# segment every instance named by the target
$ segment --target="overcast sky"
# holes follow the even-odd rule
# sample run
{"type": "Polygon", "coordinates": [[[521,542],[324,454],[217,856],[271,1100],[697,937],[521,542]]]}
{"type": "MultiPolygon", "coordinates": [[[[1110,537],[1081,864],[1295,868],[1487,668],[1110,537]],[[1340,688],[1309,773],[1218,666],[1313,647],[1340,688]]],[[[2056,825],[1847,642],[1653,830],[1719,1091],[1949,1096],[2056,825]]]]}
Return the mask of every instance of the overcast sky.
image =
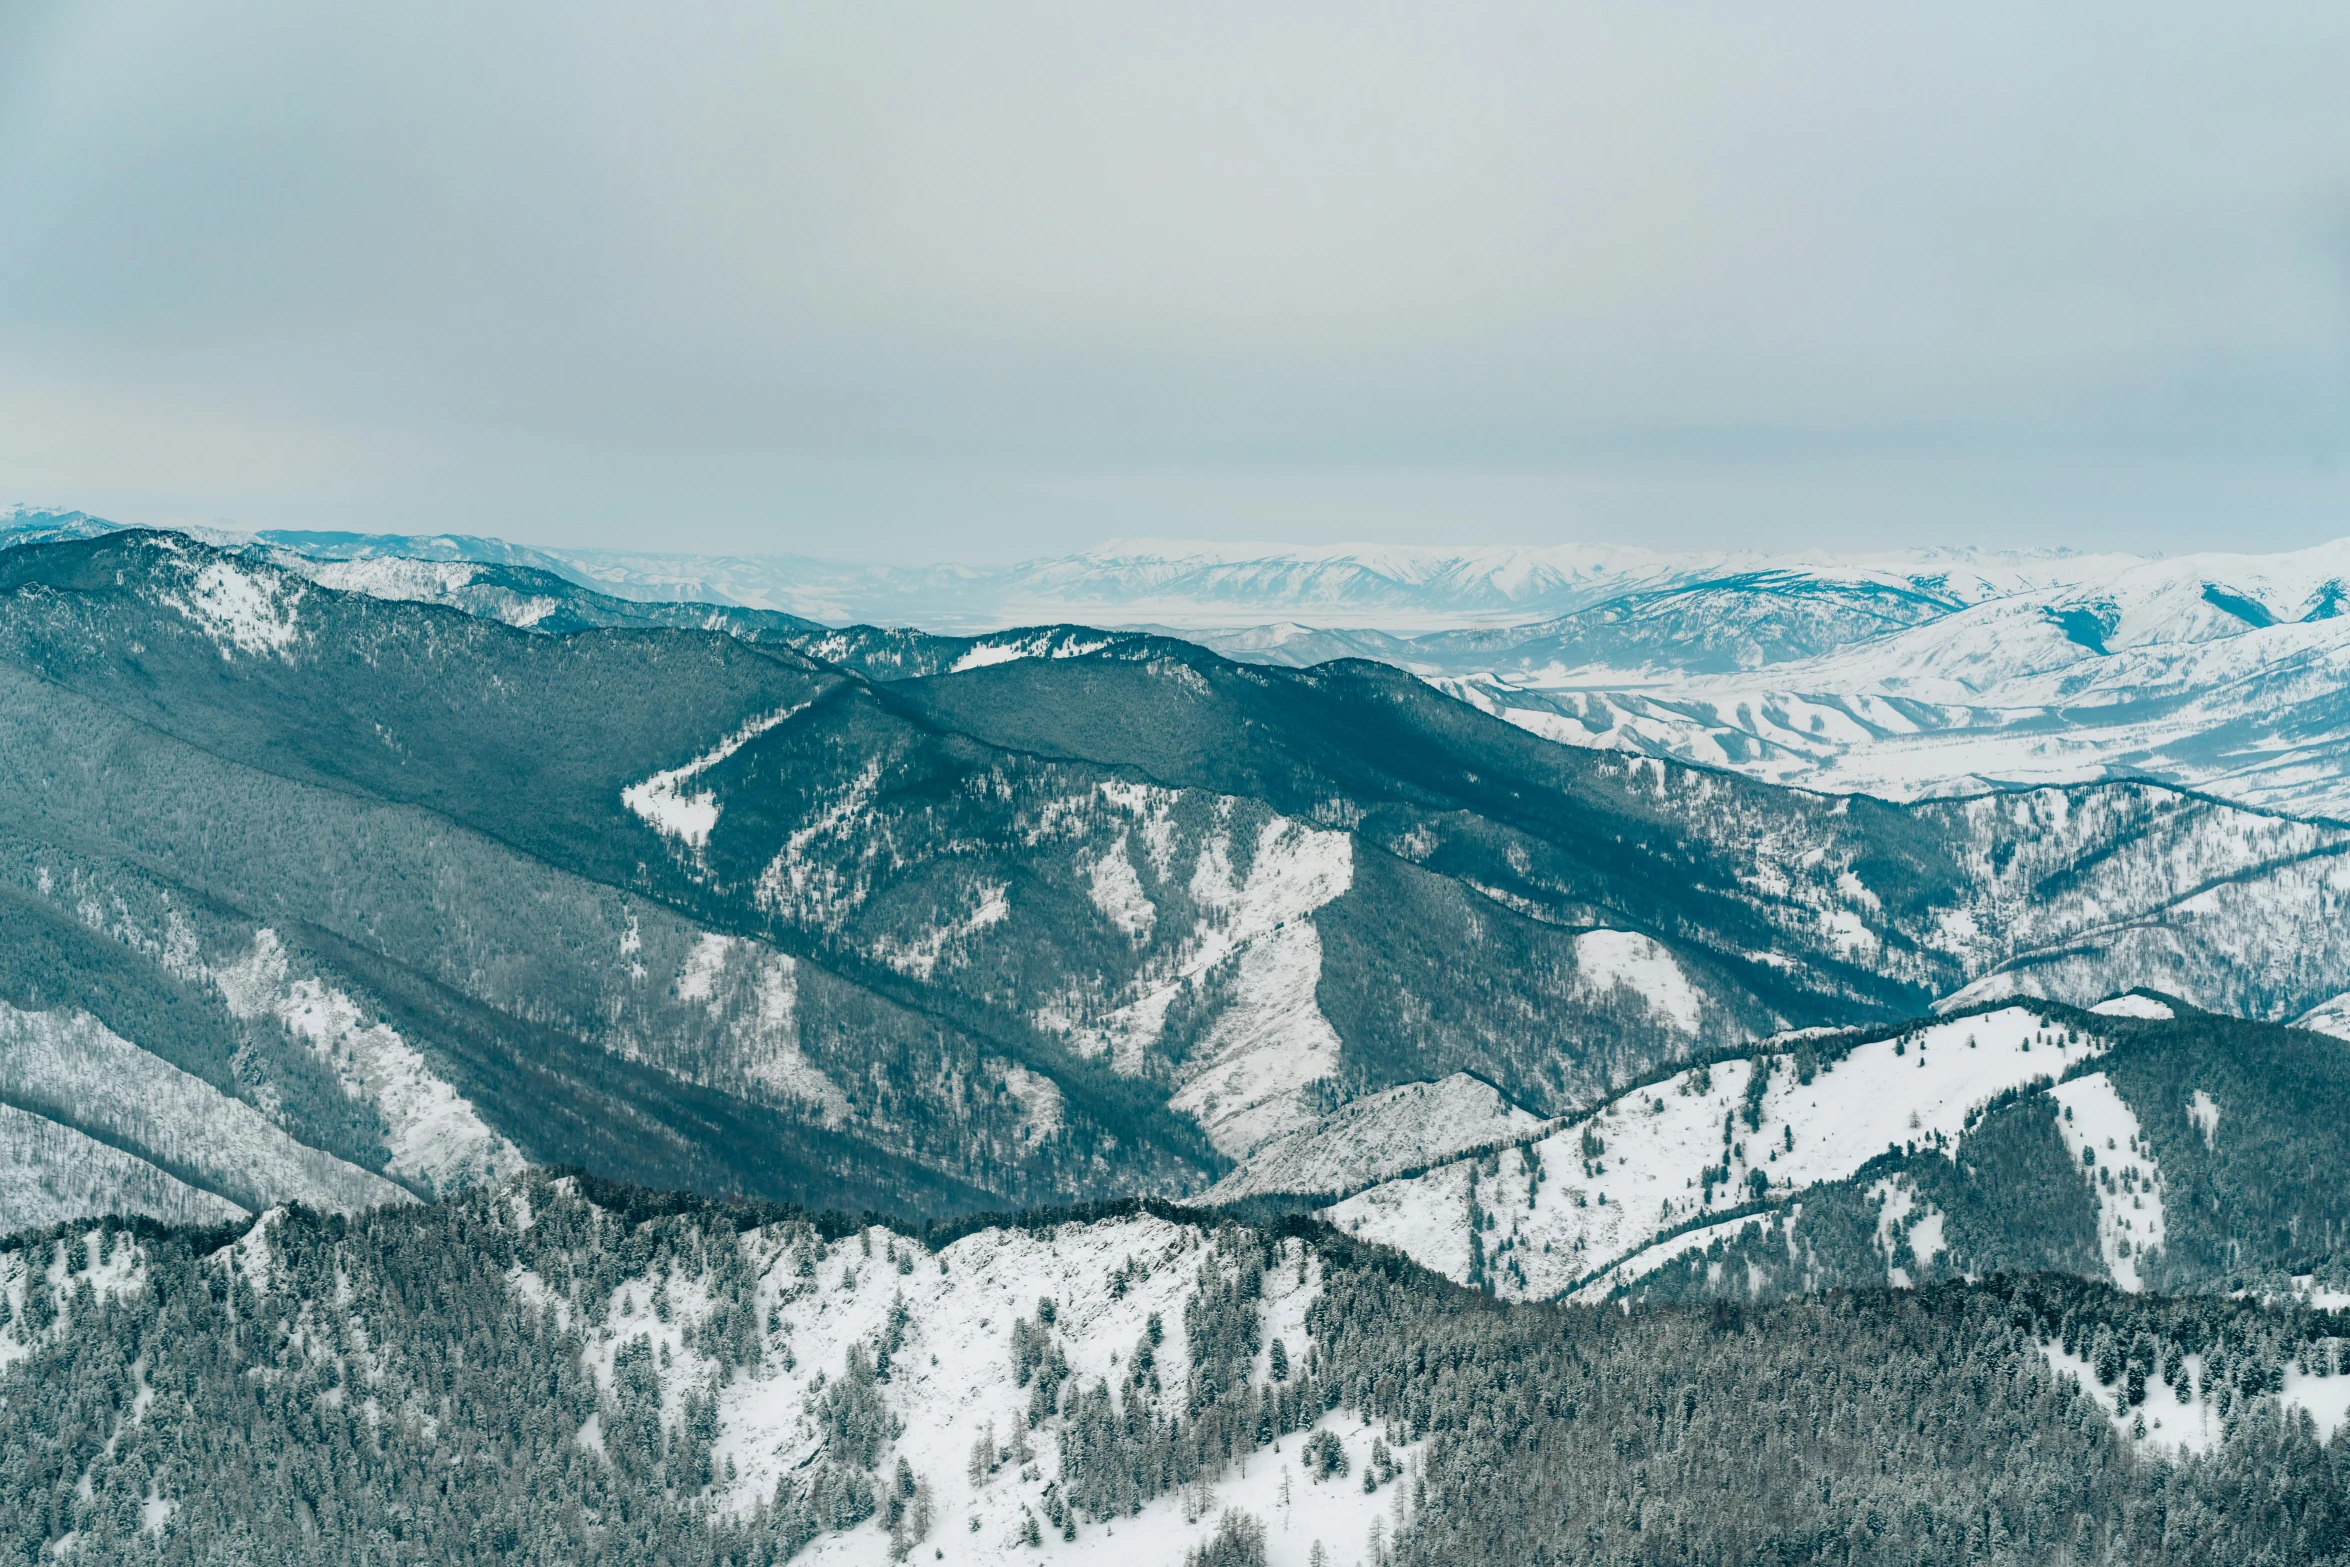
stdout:
{"type": "Polygon", "coordinates": [[[2350,4],[1755,3],[1015,3],[352,5],[17,0],[0,6],[0,497],[137,520],[489,533],[547,543],[988,560],[1074,549],[1110,537],[1847,547],[1908,543],[2268,549],[2350,534],[2350,4]]]}

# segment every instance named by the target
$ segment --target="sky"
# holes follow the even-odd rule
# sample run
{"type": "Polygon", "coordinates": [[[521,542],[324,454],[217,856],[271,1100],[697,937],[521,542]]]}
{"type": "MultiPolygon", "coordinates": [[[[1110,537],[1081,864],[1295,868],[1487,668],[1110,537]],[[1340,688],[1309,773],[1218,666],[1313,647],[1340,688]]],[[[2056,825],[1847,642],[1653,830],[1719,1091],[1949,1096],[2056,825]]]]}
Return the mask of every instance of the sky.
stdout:
{"type": "Polygon", "coordinates": [[[821,3],[530,6],[13,0],[0,8],[0,502],[79,508],[134,523],[482,532],[542,544],[935,560],[1058,555],[1113,537],[1853,549],[1938,543],[2149,550],[2289,548],[2350,533],[2350,8],[2324,3],[1545,3],[821,3]]]}

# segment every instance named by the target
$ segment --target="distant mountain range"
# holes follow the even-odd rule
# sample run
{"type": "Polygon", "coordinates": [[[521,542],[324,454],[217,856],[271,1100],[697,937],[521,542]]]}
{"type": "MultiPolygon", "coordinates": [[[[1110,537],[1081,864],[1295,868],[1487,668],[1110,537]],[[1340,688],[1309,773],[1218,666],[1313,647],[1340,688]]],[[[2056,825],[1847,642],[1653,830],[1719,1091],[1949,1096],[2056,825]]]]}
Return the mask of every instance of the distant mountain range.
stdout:
{"type": "MultiPolygon", "coordinates": [[[[784,613],[830,625],[914,626],[966,636],[1040,624],[1072,623],[1266,639],[1285,628],[1350,629],[1397,637],[1472,627],[1502,631],[1493,648],[1516,645],[1506,628],[1533,628],[1635,595],[1666,592],[1731,578],[1815,582],[1850,596],[1852,611],[1822,629],[1830,643],[1921,617],[1899,603],[1910,598],[1936,613],[2013,594],[2067,587],[2135,563],[2135,558],[2054,551],[1905,550],[1862,557],[1774,557],[1748,552],[1675,553],[1602,544],[1451,549],[1429,547],[1233,545],[1180,541],[1118,541],[1079,554],[997,564],[873,565],[789,555],[727,556],[523,546],[480,536],[275,530],[234,535],[190,529],[215,544],[255,543],[322,561],[407,559],[530,567],[623,599],[697,602],[784,613]]],[[[20,509],[0,515],[0,539],[84,537],[119,526],[84,513],[20,509]]]]}
{"type": "MultiPolygon", "coordinates": [[[[860,568],[793,557],[731,558],[536,550],[483,538],[274,533],[247,547],[339,587],[473,607],[503,593],[506,619],[565,611],[592,623],[698,624],[806,640],[817,625],[843,634],[828,657],[867,647],[913,672],[994,648],[1090,626],[1180,637],[1244,662],[1304,667],[1347,657],[1387,662],[1550,740],[1735,770],[1767,781],[1901,799],[2039,784],[2141,777],[2298,814],[2350,817],[2350,542],[2275,556],[2202,554],[2159,560],[2046,552],[1915,551],[1852,559],[1676,555],[1610,546],[1460,551],[1137,544],[1001,567],[860,568]]],[[[77,513],[18,513],[0,541],[86,536],[113,526],[77,513]]]]}

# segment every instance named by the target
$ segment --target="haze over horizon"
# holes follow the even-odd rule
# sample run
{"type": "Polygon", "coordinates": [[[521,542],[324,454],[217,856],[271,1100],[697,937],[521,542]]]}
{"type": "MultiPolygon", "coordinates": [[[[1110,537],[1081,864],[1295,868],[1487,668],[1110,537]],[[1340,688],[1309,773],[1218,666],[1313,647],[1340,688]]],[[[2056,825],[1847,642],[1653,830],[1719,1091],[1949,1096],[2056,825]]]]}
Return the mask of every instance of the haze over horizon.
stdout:
{"type": "Polygon", "coordinates": [[[1670,550],[1858,551],[1948,543],[2134,552],[2295,548],[2350,533],[2350,29],[2341,7],[1893,9],[1824,4],[1628,15],[1591,8],[919,8],[716,5],[678,14],[435,6],[325,14],[280,3],[162,5],[16,6],[0,32],[0,500],[78,508],[132,523],[487,534],[538,545],[983,563],[1068,553],[1114,538],[1532,544],[1617,540],[1670,550]]]}

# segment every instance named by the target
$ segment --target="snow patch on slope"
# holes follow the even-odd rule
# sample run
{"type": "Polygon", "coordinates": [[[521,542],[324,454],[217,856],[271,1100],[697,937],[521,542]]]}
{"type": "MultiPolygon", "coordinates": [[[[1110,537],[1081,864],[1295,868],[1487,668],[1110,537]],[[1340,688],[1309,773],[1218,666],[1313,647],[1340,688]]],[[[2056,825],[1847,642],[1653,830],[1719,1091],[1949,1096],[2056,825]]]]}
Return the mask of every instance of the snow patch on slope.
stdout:
{"type": "Polygon", "coordinates": [[[2188,1109],[2189,1122],[2198,1130],[2208,1150],[2215,1147],[2216,1134],[2221,1117],[2220,1108],[2206,1090],[2196,1089],[2191,1097],[2188,1109]]]}
{"type": "Polygon", "coordinates": [[[2104,1072],[2072,1079],[2051,1091],[2060,1108],[2057,1125],[2069,1155],[2088,1181],[2097,1211],[2098,1245],[2116,1287],[2133,1294],[2146,1288],[2140,1265],[2163,1248],[2165,1231],[2161,1173],[2148,1147],[2141,1144],[2141,1124],[2104,1072]]]}
{"type": "Polygon", "coordinates": [[[1177,797],[1174,792],[1146,785],[1112,780],[1100,783],[1099,792],[1106,803],[1134,818],[1142,835],[1146,854],[1157,880],[1164,885],[1171,875],[1176,842],[1173,809],[1177,797]]]}
{"type": "Polygon", "coordinates": [[[1439,1081],[1405,1084],[1345,1105],[1313,1125],[1269,1141],[1196,1200],[1204,1204],[1222,1203],[1261,1193],[1343,1193],[1452,1156],[1465,1150],[1529,1135],[1543,1124],[1539,1118],[1510,1103],[1497,1089],[1468,1073],[1457,1073],[1439,1081]]]}
{"type": "MultiPolygon", "coordinates": [[[[2209,1452],[2223,1441],[2256,1400],[2236,1391],[2228,1415],[2219,1412],[2219,1391],[2211,1384],[2201,1353],[2184,1356],[2186,1383],[2192,1396],[2183,1403],[2168,1386],[2149,1380],[2143,1405],[2126,1406],[2122,1386],[2100,1384],[2093,1365],[2084,1356],[2066,1352],[2060,1342],[2046,1342],[2040,1347],[2053,1371],[2074,1381],[2136,1452],[2149,1456],[2179,1456],[2209,1452]]],[[[2329,1442],[2350,1420],[2350,1375],[2320,1375],[2288,1365],[2281,1393],[2269,1395],[2283,1411],[2309,1413],[2319,1442],[2329,1442]]],[[[2335,1346],[2320,1343],[2318,1351],[2330,1353],[2335,1346]]]]}
{"type": "Polygon", "coordinates": [[[761,910],[800,922],[813,922],[835,930],[866,895],[866,881],[855,868],[858,858],[850,841],[878,790],[883,766],[882,757],[869,757],[855,777],[805,825],[792,831],[773,860],[762,870],[753,899],[761,910]],[[831,855],[814,852],[827,843],[839,844],[846,853],[831,855]]]}
{"type": "Polygon", "coordinates": [[[162,603],[190,620],[212,638],[225,660],[240,652],[253,656],[286,655],[300,632],[296,611],[305,591],[295,578],[266,576],[217,559],[197,570],[185,595],[170,593],[159,595],[162,603]]]}
{"type": "Polygon", "coordinates": [[[1916,1284],[1908,1268],[1898,1261],[1904,1241],[1910,1254],[1922,1269],[1945,1248],[1944,1233],[1945,1216],[1928,1205],[1921,1210],[1917,1194],[1907,1179],[1893,1178],[1872,1183],[1867,1196],[1878,1208],[1875,1236],[1876,1247],[1887,1263],[1887,1282],[1892,1288],[1911,1289],[1916,1284]]]}
{"type": "Polygon", "coordinates": [[[1129,836],[1122,832],[1115,843],[1092,861],[1086,872],[1090,902],[1118,929],[1139,945],[1148,942],[1158,917],[1129,855],[1129,836]]]}
{"type": "Polygon", "coordinates": [[[2350,1040],[2350,992],[2327,1000],[2295,1019],[2292,1026],[2329,1035],[2339,1039],[2350,1040]]]}
{"type": "Polygon", "coordinates": [[[1696,1033],[1700,1017],[1700,998],[1667,948],[1650,937],[1634,932],[1600,929],[1576,936],[1573,947],[1580,976],[1595,992],[1620,987],[1639,997],[1653,1017],[1686,1035],[1696,1033]]]}
{"type": "Polygon", "coordinates": [[[735,1053],[733,1067],[742,1082],[759,1086],[775,1096],[815,1106],[829,1126],[847,1120],[852,1109],[841,1087],[803,1053],[798,1027],[798,973],[795,959],[747,939],[705,932],[686,953],[674,984],[679,1001],[703,1005],[709,1017],[724,1024],[735,1053]]]}
{"type": "Polygon", "coordinates": [[[227,1198],[194,1186],[129,1153],[99,1142],[76,1129],[0,1102],[0,1233],[11,1233],[108,1213],[143,1215],[166,1223],[203,1225],[232,1221],[247,1211],[227,1198]]]}
{"type": "Polygon", "coordinates": [[[345,1094],[373,1104],[386,1125],[391,1170],[439,1191],[449,1191],[516,1172],[526,1164],[518,1148],[482,1120],[473,1106],[430,1070],[421,1054],[387,1023],[366,1024],[354,999],[316,979],[293,979],[283,946],[273,929],[257,931],[252,950],[234,966],[214,972],[214,982],[233,1015],[246,1020],[269,1017],[306,1044],[335,1071],[345,1094]]]}
{"type": "Polygon", "coordinates": [[[658,773],[621,791],[624,805],[666,837],[673,838],[698,853],[706,848],[721,811],[715,794],[707,789],[688,790],[694,779],[731,757],[747,744],[804,710],[808,703],[798,703],[752,719],[704,753],[680,767],[658,773]]]}
{"type": "Polygon", "coordinates": [[[24,1012],[0,1002],[0,1094],[18,1105],[50,1106],[76,1124],[102,1130],[117,1144],[128,1143],[138,1156],[194,1175],[234,1205],[300,1202],[324,1211],[345,1211],[415,1199],[389,1181],[295,1140],[254,1108],[114,1034],[84,1012],[24,1012]]]}
{"type": "MultiPolygon", "coordinates": [[[[1352,887],[1352,838],[1347,833],[1317,829],[1275,814],[1260,824],[1245,873],[1235,869],[1229,833],[1219,826],[1201,845],[1187,890],[1202,917],[1173,956],[1144,970],[1134,999],[1088,1022],[1047,1007],[1035,1021],[1064,1034],[1086,1055],[1108,1055],[1115,1070],[1130,1076],[1146,1073],[1176,999],[1205,983],[1224,1010],[1211,1022],[1204,1042],[1181,1067],[1186,1083],[1225,1067],[1224,1077],[1193,1094],[1194,1104],[1215,1099],[1220,1120],[1245,1116],[1226,1136],[1244,1147],[1305,1123],[1288,1094],[1335,1068],[1335,1034],[1315,1001],[1322,948],[1309,916],[1352,887]],[[1267,1095],[1281,1097],[1282,1105],[1266,1107],[1267,1095]]],[[[1146,850],[1161,881],[1171,874],[1174,845],[1168,800],[1144,786],[1104,786],[1105,798],[1140,818],[1146,850]]],[[[1236,802],[1226,799],[1218,807],[1228,818],[1236,802]]]]}
{"type": "Polygon", "coordinates": [[[1064,1124],[1064,1098],[1060,1089],[1052,1080],[1017,1063],[1005,1062],[1001,1070],[1004,1088],[1021,1108],[1022,1137],[1031,1144],[1040,1143],[1060,1131],[1064,1124]]]}
{"type": "Polygon", "coordinates": [[[1227,1003],[1211,1025],[1188,1067],[1190,1078],[1170,1102],[1174,1108],[1195,1116],[1219,1151],[1240,1158],[1273,1137],[1308,1126],[1317,1118],[1303,1097],[1304,1088],[1336,1071],[1341,1041],[1316,1002],[1322,953],[1318,930],[1302,918],[1253,941],[1241,951],[1227,1003]]]}
{"type": "Polygon", "coordinates": [[[2172,1020],[2176,1014],[2170,1006],[2152,997],[2133,993],[2107,998],[2088,1009],[2097,1015],[2155,1020],[2172,1020]]]}
{"type": "Polygon", "coordinates": [[[980,934],[1004,922],[1009,915],[1008,884],[986,883],[980,886],[975,907],[960,919],[934,924],[907,941],[884,935],[871,944],[874,956],[898,972],[926,981],[934,976],[942,960],[951,956],[960,959],[959,948],[980,934]]]}
{"type": "MultiPolygon", "coordinates": [[[[1601,1300],[1615,1289],[1651,1275],[1677,1259],[1709,1248],[1718,1240],[1728,1240],[1750,1229],[1758,1231],[1772,1222],[1774,1215],[1747,1215],[1681,1231],[1660,1240],[1616,1262],[1576,1293],[1578,1299],[1601,1300]]],[[[1802,1203],[1792,1204],[1784,1216],[1791,1231],[1802,1210],[1802,1203]]]]}

